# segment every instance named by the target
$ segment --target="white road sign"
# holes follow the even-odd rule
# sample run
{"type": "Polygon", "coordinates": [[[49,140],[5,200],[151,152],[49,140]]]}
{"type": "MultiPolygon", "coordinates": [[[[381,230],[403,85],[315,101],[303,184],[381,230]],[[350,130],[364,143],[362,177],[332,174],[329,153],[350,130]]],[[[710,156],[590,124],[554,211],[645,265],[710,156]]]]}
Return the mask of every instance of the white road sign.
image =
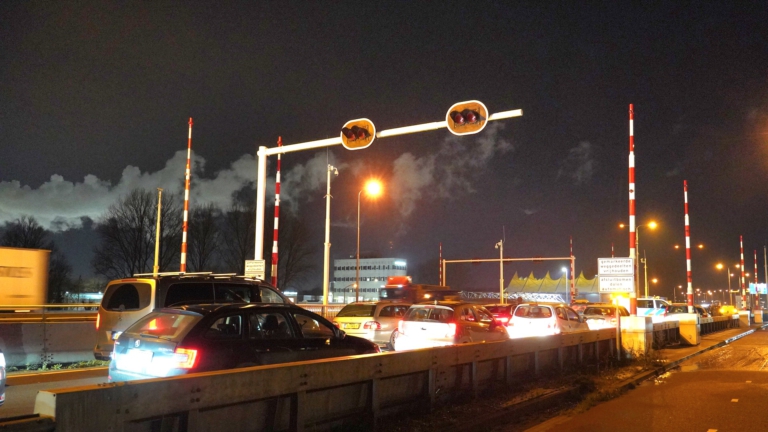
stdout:
{"type": "Polygon", "coordinates": [[[250,277],[255,277],[256,279],[265,280],[265,260],[245,260],[245,276],[250,277]]]}
{"type": "Polygon", "coordinates": [[[609,293],[612,292],[630,292],[634,290],[634,280],[633,276],[601,276],[599,278],[599,292],[609,293]]]}
{"type": "Polygon", "coordinates": [[[634,260],[631,258],[598,258],[598,275],[602,276],[605,275],[634,275],[634,260]]]}

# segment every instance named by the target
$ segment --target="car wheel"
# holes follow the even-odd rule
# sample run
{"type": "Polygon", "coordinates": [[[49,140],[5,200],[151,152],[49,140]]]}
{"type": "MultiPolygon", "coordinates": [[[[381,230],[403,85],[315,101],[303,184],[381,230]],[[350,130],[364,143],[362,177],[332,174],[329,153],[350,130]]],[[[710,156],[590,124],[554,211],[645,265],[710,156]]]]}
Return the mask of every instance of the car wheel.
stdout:
{"type": "Polygon", "coordinates": [[[395,340],[399,334],[397,329],[391,333],[388,344],[387,345],[387,349],[394,351],[394,344],[395,340]]]}

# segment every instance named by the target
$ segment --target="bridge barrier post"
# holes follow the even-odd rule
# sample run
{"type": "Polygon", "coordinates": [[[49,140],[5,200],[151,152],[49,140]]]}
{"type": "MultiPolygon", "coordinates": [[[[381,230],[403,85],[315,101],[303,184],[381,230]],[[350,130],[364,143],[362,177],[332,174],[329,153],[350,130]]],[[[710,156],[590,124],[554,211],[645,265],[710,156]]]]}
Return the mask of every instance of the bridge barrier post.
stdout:
{"type": "Polygon", "coordinates": [[[748,311],[739,311],[739,318],[740,326],[750,327],[751,323],[751,312],[747,310],[748,311]]]}
{"type": "Polygon", "coordinates": [[[652,349],[653,335],[653,327],[652,318],[647,316],[627,316],[621,317],[622,343],[622,347],[629,358],[649,353],[652,349]]]}
{"type": "Polygon", "coordinates": [[[676,314],[670,315],[670,319],[673,318],[679,323],[680,328],[679,332],[682,344],[695,346],[700,344],[702,331],[703,328],[701,319],[699,315],[695,313],[682,313],[680,314],[676,314]]]}

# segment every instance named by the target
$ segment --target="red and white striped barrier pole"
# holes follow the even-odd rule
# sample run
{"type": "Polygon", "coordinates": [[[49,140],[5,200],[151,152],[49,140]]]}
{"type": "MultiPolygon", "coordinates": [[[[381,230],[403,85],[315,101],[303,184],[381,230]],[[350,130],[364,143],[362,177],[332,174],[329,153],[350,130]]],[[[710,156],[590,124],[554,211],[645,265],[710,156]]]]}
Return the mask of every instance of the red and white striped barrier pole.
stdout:
{"type": "Polygon", "coordinates": [[[687,191],[688,193],[687,181],[684,179],[684,211],[686,251],[686,264],[687,286],[687,295],[688,313],[694,313],[693,302],[693,291],[692,280],[690,238],[689,212],[687,191]]]}
{"type": "Polygon", "coordinates": [[[573,251],[573,240],[571,235],[570,237],[570,292],[571,304],[574,304],[576,295],[575,289],[574,278],[574,269],[575,265],[573,251]]]}
{"type": "Polygon", "coordinates": [[[755,294],[753,298],[754,300],[754,309],[759,310],[760,306],[759,295],[757,291],[758,277],[758,267],[757,254],[757,250],[754,250],[754,274],[755,294]]]}
{"type": "Polygon", "coordinates": [[[191,173],[191,146],[193,121],[191,116],[189,120],[188,146],[188,150],[185,174],[185,184],[184,205],[183,216],[182,235],[180,271],[182,273],[186,273],[187,245],[188,219],[189,209],[189,196],[191,173]]]}
{"type": "Polygon", "coordinates": [[[615,257],[614,252],[614,245],[615,244],[611,243],[611,257],[613,258],[615,257]]]}
{"type": "Polygon", "coordinates": [[[633,277],[634,287],[630,294],[630,312],[633,316],[637,314],[638,268],[636,251],[635,202],[635,168],[634,145],[634,132],[633,127],[634,117],[633,104],[629,104],[629,109],[629,257],[633,260],[635,272],[633,277]]]}
{"type": "Polygon", "coordinates": [[[442,266],[443,261],[442,256],[442,244],[440,241],[439,246],[439,285],[443,287],[443,277],[442,270],[443,264],[442,266]]]}
{"type": "MultiPolygon", "coordinates": [[[[277,158],[275,193],[275,204],[274,221],[272,254],[271,277],[271,282],[273,286],[277,287],[278,275],[278,235],[279,217],[280,195],[280,184],[281,162],[281,153],[278,153],[277,158]]],[[[282,147],[282,140],[280,136],[277,141],[278,147],[282,147]]]]}
{"type": "Polygon", "coordinates": [[[741,278],[742,310],[747,310],[747,302],[745,282],[744,256],[743,247],[743,236],[740,236],[740,258],[741,278]]]}

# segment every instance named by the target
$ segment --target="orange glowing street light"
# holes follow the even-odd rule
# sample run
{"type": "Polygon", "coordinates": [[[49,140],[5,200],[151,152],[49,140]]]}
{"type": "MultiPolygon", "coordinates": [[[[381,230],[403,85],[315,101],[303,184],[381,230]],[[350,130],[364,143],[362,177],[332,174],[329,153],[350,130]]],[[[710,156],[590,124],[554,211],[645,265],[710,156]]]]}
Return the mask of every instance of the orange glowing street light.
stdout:
{"type": "Polygon", "coordinates": [[[363,191],[365,191],[368,196],[374,198],[382,194],[383,185],[377,180],[369,180],[359,192],[358,194],[357,231],[357,242],[356,265],[355,292],[355,302],[359,302],[359,294],[360,288],[359,284],[360,258],[360,198],[363,191]]]}

